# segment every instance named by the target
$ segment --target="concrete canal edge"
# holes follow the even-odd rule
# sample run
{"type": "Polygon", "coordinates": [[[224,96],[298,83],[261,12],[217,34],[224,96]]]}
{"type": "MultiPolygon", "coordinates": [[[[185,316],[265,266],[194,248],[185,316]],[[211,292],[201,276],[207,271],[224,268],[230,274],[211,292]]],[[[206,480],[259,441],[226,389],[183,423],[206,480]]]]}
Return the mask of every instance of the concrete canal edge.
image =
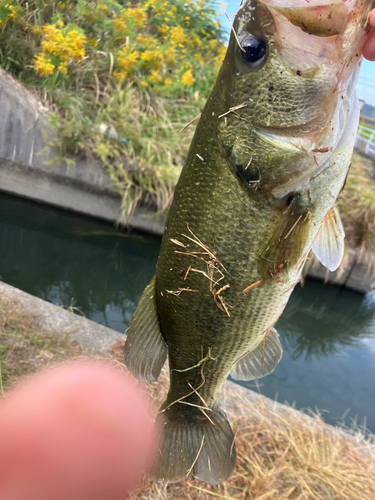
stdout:
{"type": "MultiPolygon", "coordinates": [[[[47,120],[47,111],[38,100],[19,83],[0,68],[0,190],[12,194],[79,213],[113,222],[120,220],[121,210],[121,199],[114,189],[109,174],[94,160],[74,158],[74,164],[63,159],[53,161],[57,156],[57,151],[49,146],[53,132],[47,120]]],[[[137,208],[129,222],[129,226],[154,234],[163,234],[164,220],[145,208],[137,208]]]]}
{"type": "MultiPolygon", "coordinates": [[[[51,162],[58,152],[47,146],[52,133],[46,118],[47,111],[36,98],[14,79],[0,68],[0,191],[100,219],[116,223],[120,220],[121,208],[121,199],[114,189],[109,175],[96,161],[75,159],[74,165],[62,160],[51,162]]],[[[368,272],[366,256],[353,252],[349,252],[345,266],[341,266],[337,272],[330,273],[320,264],[308,267],[307,276],[354,290],[364,294],[375,287],[375,280],[368,272]]],[[[164,230],[165,219],[157,216],[147,207],[138,207],[127,223],[130,227],[161,236],[164,230]]]]}
{"type": "MultiPolygon", "coordinates": [[[[94,322],[74,313],[36,297],[0,281],[0,298],[9,299],[17,305],[27,314],[32,314],[43,328],[46,333],[57,335],[69,334],[73,340],[77,341],[86,351],[92,354],[107,355],[111,353],[111,347],[120,340],[124,340],[124,335],[118,332],[94,322]]],[[[223,409],[229,412],[232,418],[241,417],[241,406],[244,402],[256,405],[265,405],[270,414],[293,421],[303,420],[309,425],[314,425],[315,419],[304,413],[291,407],[268,398],[251,390],[227,380],[224,384],[221,394],[220,401],[223,409]]],[[[328,424],[323,424],[328,434],[334,431],[339,432],[342,437],[349,440],[362,441],[365,437],[359,433],[352,435],[339,428],[334,428],[328,424]]],[[[166,367],[162,370],[168,377],[166,367]]]]}

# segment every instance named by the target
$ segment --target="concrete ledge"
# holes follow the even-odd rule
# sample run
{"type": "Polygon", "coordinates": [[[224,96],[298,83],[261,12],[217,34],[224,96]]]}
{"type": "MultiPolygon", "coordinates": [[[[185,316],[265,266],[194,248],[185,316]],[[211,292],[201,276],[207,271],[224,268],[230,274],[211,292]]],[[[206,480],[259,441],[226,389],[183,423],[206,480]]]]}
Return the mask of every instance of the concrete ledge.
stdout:
{"type": "Polygon", "coordinates": [[[124,335],[78,315],[29,294],[7,284],[0,282],[0,297],[6,297],[11,299],[20,304],[24,311],[36,315],[45,331],[55,334],[71,334],[73,338],[87,350],[93,353],[108,353],[112,345],[119,339],[124,339],[124,335]]]}

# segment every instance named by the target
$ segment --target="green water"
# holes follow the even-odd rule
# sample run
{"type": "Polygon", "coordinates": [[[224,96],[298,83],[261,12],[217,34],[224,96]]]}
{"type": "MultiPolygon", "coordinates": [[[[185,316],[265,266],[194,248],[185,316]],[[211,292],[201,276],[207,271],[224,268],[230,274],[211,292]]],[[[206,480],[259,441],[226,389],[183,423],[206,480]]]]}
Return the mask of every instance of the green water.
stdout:
{"type": "MultiPolygon", "coordinates": [[[[121,332],[126,329],[142,291],[154,274],[160,243],[159,238],[134,232],[116,231],[111,225],[0,193],[0,276],[3,281],[53,303],[75,307],[88,318],[121,332]]],[[[282,359],[274,373],[260,380],[257,387],[252,383],[244,384],[269,397],[295,404],[298,409],[307,408],[325,410],[323,415],[326,421],[334,424],[346,413],[345,424],[350,425],[353,420],[375,432],[375,294],[361,295],[317,282],[308,280],[303,288],[297,287],[277,325],[284,351],[282,359]]]]}

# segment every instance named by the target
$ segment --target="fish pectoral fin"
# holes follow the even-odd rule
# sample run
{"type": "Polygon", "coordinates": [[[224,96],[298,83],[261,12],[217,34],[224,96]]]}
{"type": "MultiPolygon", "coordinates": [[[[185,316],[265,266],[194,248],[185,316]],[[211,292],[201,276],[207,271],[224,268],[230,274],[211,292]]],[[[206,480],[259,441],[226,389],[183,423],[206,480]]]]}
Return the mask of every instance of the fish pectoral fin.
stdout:
{"type": "Polygon", "coordinates": [[[236,363],[230,374],[235,380],[251,380],[263,377],[274,371],[282,356],[282,348],[279,341],[279,337],[277,331],[272,327],[268,332],[264,339],[255,350],[247,354],[236,363]]]}
{"type": "Polygon", "coordinates": [[[158,317],[156,301],[156,291],[155,289],[156,277],[154,277],[144,291],[130,323],[125,344],[124,360],[127,367],[137,378],[144,382],[151,382],[156,381],[166,360],[167,354],[167,346],[162,335],[158,317]]]}
{"type": "Polygon", "coordinates": [[[320,229],[316,237],[312,246],[313,251],[320,262],[331,271],[335,271],[339,266],[342,260],[344,253],[344,240],[345,234],[339,213],[336,207],[327,212],[320,229]]]}
{"type": "Polygon", "coordinates": [[[273,277],[280,272],[296,265],[301,259],[309,236],[310,228],[310,213],[301,211],[298,206],[298,202],[292,202],[278,227],[262,252],[258,261],[258,270],[263,280],[273,277]]]}

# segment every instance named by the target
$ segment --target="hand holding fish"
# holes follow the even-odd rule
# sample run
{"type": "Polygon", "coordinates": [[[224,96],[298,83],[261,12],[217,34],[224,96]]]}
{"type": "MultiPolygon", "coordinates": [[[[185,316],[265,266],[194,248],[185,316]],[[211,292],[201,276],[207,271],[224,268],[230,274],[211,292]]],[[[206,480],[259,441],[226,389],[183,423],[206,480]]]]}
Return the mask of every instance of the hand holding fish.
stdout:
{"type": "Polygon", "coordinates": [[[373,31],[371,36],[364,49],[363,56],[370,61],[375,61],[375,8],[371,13],[369,17],[369,21],[372,27],[373,31]]]}

